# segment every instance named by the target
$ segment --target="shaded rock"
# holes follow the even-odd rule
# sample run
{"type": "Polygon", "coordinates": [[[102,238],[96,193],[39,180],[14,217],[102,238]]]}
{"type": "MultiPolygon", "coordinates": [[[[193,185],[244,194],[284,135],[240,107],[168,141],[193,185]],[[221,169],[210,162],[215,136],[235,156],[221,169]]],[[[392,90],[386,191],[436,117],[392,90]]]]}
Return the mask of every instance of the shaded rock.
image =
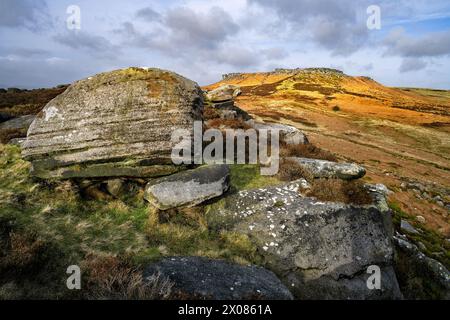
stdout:
{"type": "Polygon", "coordinates": [[[201,119],[202,105],[202,92],[197,84],[177,74],[159,69],[130,68],[100,74],[75,82],[68,89],[48,103],[30,127],[27,139],[23,145],[23,157],[32,162],[34,176],[44,178],[107,177],[148,177],[165,175],[181,170],[172,165],[170,155],[174,144],[171,140],[172,132],[178,128],[193,132],[193,121],[201,119]]]}
{"type": "Polygon", "coordinates": [[[239,87],[234,85],[224,85],[217,88],[206,93],[206,98],[211,101],[214,102],[221,102],[225,101],[232,100],[242,93],[239,87]]]}
{"type": "Polygon", "coordinates": [[[289,145],[302,144],[308,144],[309,142],[305,134],[298,129],[292,126],[282,124],[274,123],[261,123],[252,121],[248,121],[248,124],[252,126],[254,129],[259,130],[263,129],[268,130],[279,130],[280,136],[281,141],[289,145]]]}
{"type": "Polygon", "coordinates": [[[34,115],[27,115],[23,116],[11,119],[0,124],[0,130],[9,129],[15,129],[19,130],[21,129],[26,131],[32,123],[34,121],[35,117],[34,115]]]}
{"type": "Polygon", "coordinates": [[[229,101],[213,103],[210,105],[214,108],[219,109],[233,109],[235,105],[233,100],[229,100],[229,101]]]}
{"type": "Polygon", "coordinates": [[[27,139],[24,137],[22,138],[14,138],[10,140],[9,140],[8,144],[15,145],[21,147],[22,143],[27,139]]]}
{"type": "Polygon", "coordinates": [[[401,290],[406,299],[443,299],[447,300],[450,299],[450,271],[443,265],[437,261],[424,255],[416,246],[400,236],[395,236],[394,239],[397,251],[396,262],[396,271],[401,290]]]}
{"type": "Polygon", "coordinates": [[[282,300],[292,300],[292,295],[289,291],[273,273],[261,267],[252,265],[246,266],[239,265],[220,260],[215,260],[199,257],[173,257],[164,259],[147,267],[144,272],[144,277],[147,278],[159,273],[160,275],[169,279],[174,285],[171,292],[181,297],[195,299],[234,300],[257,299],[282,300]]]}
{"type": "Polygon", "coordinates": [[[87,187],[83,189],[83,193],[87,198],[102,201],[108,201],[113,199],[112,196],[101,190],[98,184],[94,184],[87,187]]]}
{"type": "Polygon", "coordinates": [[[402,219],[400,227],[402,231],[413,234],[419,234],[419,232],[407,221],[402,219]]]}
{"type": "MultiPolygon", "coordinates": [[[[8,113],[2,112],[0,112],[0,123],[3,122],[4,122],[13,118],[13,115],[8,113]]],[[[5,91],[6,93],[6,90],[5,91]]]]}
{"type": "Polygon", "coordinates": [[[229,179],[230,171],[228,165],[207,165],[195,169],[182,172],[165,177],[156,179],[149,182],[146,187],[144,198],[157,208],[163,210],[183,206],[194,206],[212,198],[222,195],[229,187],[229,179]]]}
{"type": "Polygon", "coordinates": [[[124,187],[124,183],[122,179],[111,179],[106,182],[106,190],[112,195],[117,198],[118,197],[122,194],[124,187]]]}
{"type": "Polygon", "coordinates": [[[354,163],[340,163],[323,160],[304,158],[293,157],[289,157],[288,159],[294,161],[309,170],[313,174],[315,178],[337,178],[345,180],[349,180],[356,179],[360,178],[364,176],[366,172],[364,168],[354,163]]]}
{"type": "Polygon", "coordinates": [[[280,186],[240,192],[226,197],[217,203],[207,206],[208,225],[212,228],[219,230],[224,228],[248,235],[256,245],[266,261],[266,267],[275,272],[296,297],[302,299],[396,299],[401,297],[393,266],[394,249],[391,238],[393,229],[389,213],[380,211],[375,205],[360,207],[329,202],[325,203],[299,195],[298,191],[301,186],[298,181],[280,186]],[[366,269],[373,264],[379,266],[381,271],[381,290],[369,290],[366,283],[369,276],[366,269]]]}

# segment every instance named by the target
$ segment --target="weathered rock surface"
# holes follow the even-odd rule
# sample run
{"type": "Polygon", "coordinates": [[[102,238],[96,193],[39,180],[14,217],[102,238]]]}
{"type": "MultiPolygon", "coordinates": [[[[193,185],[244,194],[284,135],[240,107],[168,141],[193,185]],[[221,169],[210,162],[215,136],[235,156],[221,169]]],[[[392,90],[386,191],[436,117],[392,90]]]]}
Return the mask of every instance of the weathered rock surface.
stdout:
{"type": "Polygon", "coordinates": [[[25,132],[26,132],[33,121],[34,121],[35,117],[34,115],[26,115],[20,117],[14,118],[4,122],[0,123],[0,130],[9,129],[25,130],[25,132]]]}
{"type": "Polygon", "coordinates": [[[164,210],[177,207],[186,206],[194,206],[208,200],[222,195],[229,187],[229,177],[230,173],[228,165],[207,165],[194,169],[174,174],[170,176],[160,178],[150,181],[146,186],[144,198],[159,209],[164,210]]]}
{"type": "Polygon", "coordinates": [[[400,227],[402,231],[407,233],[414,234],[419,234],[419,232],[407,221],[402,219],[401,222],[400,227]]]}
{"type": "Polygon", "coordinates": [[[337,178],[345,180],[349,180],[356,179],[363,177],[366,173],[365,169],[361,166],[354,163],[340,163],[323,160],[304,158],[293,157],[289,157],[288,159],[294,161],[309,170],[313,174],[315,178],[337,178]]]}
{"type": "Polygon", "coordinates": [[[232,100],[242,93],[239,87],[234,85],[224,85],[215,89],[208,92],[207,91],[206,98],[209,100],[213,102],[221,102],[225,101],[232,100]]]}
{"type": "Polygon", "coordinates": [[[193,130],[193,121],[201,119],[202,103],[202,92],[197,84],[175,73],[158,69],[130,68],[101,74],[75,82],[64,92],[49,102],[30,127],[27,139],[23,145],[23,157],[32,162],[34,175],[44,178],[105,177],[127,176],[132,177],[147,177],[164,175],[179,171],[171,164],[170,157],[172,147],[175,142],[171,142],[171,134],[176,129],[193,130]]]}
{"type": "Polygon", "coordinates": [[[215,260],[198,257],[173,257],[164,259],[147,267],[144,272],[144,279],[156,274],[169,279],[174,285],[172,292],[177,295],[194,299],[232,300],[255,299],[282,300],[292,300],[292,295],[289,291],[273,273],[261,267],[251,265],[249,266],[243,266],[219,260],[215,260]]]}
{"type": "Polygon", "coordinates": [[[398,235],[393,238],[397,249],[396,262],[396,271],[401,289],[406,299],[441,299],[450,300],[450,271],[443,265],[437,261],[424,255],[415,245],[398,235]]]}
{"type": "Polygon", "coordinates": [[[258,130],[262,129],[269,130],[279,130],[280,134],[280,140],[289,145],[302,144],[308,144],[309,142],[305,134],[295,127],[283,124],[273,123],[263,123],[251,121],[248,121],[248,124],[252,126],[254,129],[258,130]]]}
{"type": "Polygon", "coordinates": [[[360,207],[328,202],[319,202],[312,198],[304,198],[297,192],[302,186],[301,182],[294,182],[282,186],[246,191],[231,195],[208,207],[207,214],[208,222],[211,227],[219,229],[224,228],[247,234],[255,243],[266,260],[266,266],[277,274],[298,299],[395,299],[401,297],[393,267],[394,251],[392,241],[392,226],[389,213],[380,211],[376,205],[360,207]],[[381,270],[381,290],[369,290],[366,284],[369,275],[366,268],[371,265],[378,265],[381,270]]]}

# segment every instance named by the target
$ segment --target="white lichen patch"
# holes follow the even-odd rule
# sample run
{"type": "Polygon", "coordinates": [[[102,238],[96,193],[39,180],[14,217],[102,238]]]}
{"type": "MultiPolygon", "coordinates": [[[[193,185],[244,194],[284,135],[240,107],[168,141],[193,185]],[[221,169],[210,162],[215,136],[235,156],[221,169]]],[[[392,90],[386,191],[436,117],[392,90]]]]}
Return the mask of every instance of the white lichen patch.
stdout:
{"type": "Polygon", "coordinates": [[[59,111],[56,107],[52,106],[51,106],[48,108],[44,109],[44,120],[47,121],[48,121],[53,118],[58,116],[61,117],[58,113],[59,111]]]}

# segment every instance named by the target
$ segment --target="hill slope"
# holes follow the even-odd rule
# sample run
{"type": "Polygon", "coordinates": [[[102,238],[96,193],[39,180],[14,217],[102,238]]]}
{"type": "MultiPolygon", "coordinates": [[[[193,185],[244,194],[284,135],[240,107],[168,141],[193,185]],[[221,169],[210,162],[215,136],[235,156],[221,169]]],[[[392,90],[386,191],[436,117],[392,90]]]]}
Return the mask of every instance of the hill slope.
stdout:
{"type": "Polygon", "coordinates": [[[246,111],[265,120],[281,122],[293,125],[306,132],[314,143],[345,158],[364,164],[368,170],[368,180],[383,183],[395,191],[391,200],[407,213],[413,223],[418,223],[417,216],[424,216],[426,225],[449,237],[450,231],[448,214],[450,206],[450,91],[425,89],[397,88],[386,87],[367,77],[352,77],[334,69],[313,69],[278,70],[274,72],[224,75],[223,81],[207,86],[203,89],[212,89],[224,84],[235,84],[241,86],[242,94],[237,100],[237,104],[246,111]]]}

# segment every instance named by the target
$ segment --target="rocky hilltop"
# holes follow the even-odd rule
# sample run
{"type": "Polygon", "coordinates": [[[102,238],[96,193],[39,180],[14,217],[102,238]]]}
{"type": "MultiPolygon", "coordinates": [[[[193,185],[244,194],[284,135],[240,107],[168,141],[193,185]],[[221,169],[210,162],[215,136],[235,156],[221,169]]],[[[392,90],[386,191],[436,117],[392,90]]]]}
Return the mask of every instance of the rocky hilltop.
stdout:
{"type": "MultiPolygon", "coordinates": [[[[238,102],[251,91],[233,84],[211,88],[203,92],[196,83],[172,72],[158,69],[130,68],[97,75],[76,82],[46,104],[32,120],[25,140],[1,145],[0,254],[0,298],[226,299],[363,299],[448,298],[450,274],[445,266],[431,257],[426,257],[408,236],[418,231],[413,227],[395,231],[396,218],[386,199],[390,191],[383,185],[363,180],[367,172],[363,165],[346,160],[314,144],[306,134],[295,125],[277,122],[243,110],[238,102]],[[267,164],[225,164],[226,153],[216,164],[176,165],[170,162],[171,132],[178,129],[188,130],[187,139],[193,138],[194,120],[204,120],[204,129],[216,129],[224,134],[231,129],[254,129],[259,137],[265,129],[280,131],[279,172],[273,176],[262,176],[259,170],[267,164]],[[84,290],[74,292],[66,289],[60,270],[72,264],[80,265],[83,271],[84,290]],[[378,270],[376,281],[369,277],[378,270]]],[[[295,72],[320,74],[326,77],[345,77],[338,72],[325,69],[295,72]]]]}

